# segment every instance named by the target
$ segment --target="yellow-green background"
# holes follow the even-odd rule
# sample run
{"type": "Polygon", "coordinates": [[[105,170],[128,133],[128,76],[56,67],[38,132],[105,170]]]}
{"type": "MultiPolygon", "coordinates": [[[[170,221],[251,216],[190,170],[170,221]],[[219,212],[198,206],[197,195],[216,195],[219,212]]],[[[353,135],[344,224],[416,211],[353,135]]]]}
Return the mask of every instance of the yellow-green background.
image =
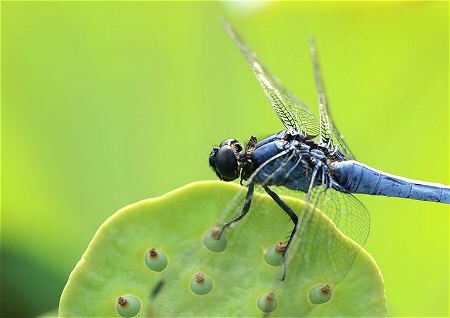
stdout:
{"type": "MultiPolygon", "coordinates": [[[[4,314],[25,317],[56,307],[64,282],[99,225],[118,208],[141,199],[158,195],[192,181],[215,178],[206,164],[211,145],[229,137],[245,139],[254,134],[262,137],[282,128],[248,67],[221,27],[219,19],[222,15],[230,20],[278,77],[315,110],[316,98],[308,50],[308,37],[315,34],[329,98],[336,121],[359,160],[392,173],[435,182],[448,183],[449,154],[448,73],[448,3],[438,3],[263,3],[243,5],[239,3],[173,3],[2,2],[2,247],[2,310],[4,314]]],[[[449,209],[443,205],[396,199],[359,196],[371,212],[372,227],[367,249],[376,259],[383,273],[390,314],[397,316],[447,316],[449,300],[448,247],[449,209]]]]}

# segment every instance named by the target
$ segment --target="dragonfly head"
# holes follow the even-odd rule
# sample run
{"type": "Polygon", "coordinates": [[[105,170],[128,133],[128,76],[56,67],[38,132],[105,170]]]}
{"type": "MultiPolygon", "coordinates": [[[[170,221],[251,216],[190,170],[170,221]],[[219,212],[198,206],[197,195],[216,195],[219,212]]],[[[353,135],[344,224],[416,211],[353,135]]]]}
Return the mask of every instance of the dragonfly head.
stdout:
{"type": "Polygon", "coordinates": [[[209,163],[210,167],[214,170],[219,179],[226,181],[232,181],[236,179],[240,176],[240,168],[241,166],[239,162],[240,154],[243,150],[243,148],[239,142],[235,139],[227,139],[221,143],[220,147],[213,147],[209,157],[209,163]]]}

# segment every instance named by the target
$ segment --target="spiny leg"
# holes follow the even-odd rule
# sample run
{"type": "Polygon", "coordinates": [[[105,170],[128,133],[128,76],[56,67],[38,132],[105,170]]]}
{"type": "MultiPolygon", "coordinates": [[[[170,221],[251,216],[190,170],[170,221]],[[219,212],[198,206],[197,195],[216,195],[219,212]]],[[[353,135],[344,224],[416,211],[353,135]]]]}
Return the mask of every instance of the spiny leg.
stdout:
{"type": "Polygon", "coordinates": [[[251,182],[248,187],[248,189],[242,210],[240,215],[225,223],[222,227],[220,236],[221,235],[223,234],[225,229],[229,227],[232,224],[237,222],[241,219],[246,215],[250,208],[253,197],[254,189],[254,184],[255,183],[251,182]]]}
{"type": "MultiPolygon", "coordinates": [[[[289,234],[287,238],[289,242],[285,242],[286,246],[286,250],[289,245],[290,245],[290,241],[292,240],[293,235],[295,232],[295,228],[297,227],[298,219],[297,215],[292,211],[292,209],[283,202],[276,193],[272,191],[267,186],[266,192],[278,203],[280,200],[290,211],[290,212],[286,210],[283,206],[280,205],[285,212],[289,215],[294,224],[294,228],[293,229],[289,234]],[[278,200],[276,198],[277,196],[278,200]],[[276,197],[273,196],[275,195],[276,197]]],[[[302,156],[299,156],[297,160],[294,164],[286,174],[284,179],[287,179],[291,173],[295,170],[300,163],[302,159],[302,156]]]]}
{"type": "Polygon", "coordinates": [[[285,252],[286,252],[291,242],[293,235],[295,232],[297,226],[298,220],[298,218],[294,211],[278,196],[278,194],[271,190],[268,186],[264,186],[265,191],[270,195],[273,200],[277,203],[290,218],[291,220],[294,224],[294,226],[289,236],[289,237],[288,241],[286,245],[285,252]]]}

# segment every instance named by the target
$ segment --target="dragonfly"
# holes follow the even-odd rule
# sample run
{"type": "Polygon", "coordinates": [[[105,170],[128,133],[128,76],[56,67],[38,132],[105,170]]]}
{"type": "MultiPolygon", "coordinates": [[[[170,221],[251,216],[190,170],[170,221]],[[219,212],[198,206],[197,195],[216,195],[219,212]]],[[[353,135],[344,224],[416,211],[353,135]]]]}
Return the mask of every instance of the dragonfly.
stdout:
{"type": "Polygon", "coordinates": [[[425,182],[397,176],[378,170],[356,160],[354,155],[346,144],[331,116],[322,78],[314,39],[310,39],[310,52],[318,100],[318,120],[305,103],[285,88],[282,84],[259,59],[256,54],[228,22],[224,21],[224,26],[231,39],[246,59],[266,96],[273,110],[284,126],[283,130],[259,141],[253,135],[244,146],[234,138],[226,139],[218,146],[214,146],[209,156],[209,165],[220,180],[229,182],[240,178],[241,185],[245,185],[246,193],[240,214],[223,224],[221,230],[221,235],[233,224],[244,218],[249,211],[257,188],[261,189],[267,193],[289,217],[293,225],[283,249],[284,265],[284,278],[293,255],[300,251],[305,262],[313,262],[317,244],[325,244],[326,264],[342,279],[350,269],[359,250],[366,242],[370,229],[370,216],[365,206],[353,194],[365,194],[404,198],[445,203],[450,204],[450,187],[442,184],[425,182]],[[329,229],[319,228],[320,222],[312,222],[318,209],[325,214],[342,233],[357,243],[352,247],[335,251],[336,244],[329,229]],[[301,194],[305,202],[300,211],[295,212],[273,188],[286,188],[301,194]]]}

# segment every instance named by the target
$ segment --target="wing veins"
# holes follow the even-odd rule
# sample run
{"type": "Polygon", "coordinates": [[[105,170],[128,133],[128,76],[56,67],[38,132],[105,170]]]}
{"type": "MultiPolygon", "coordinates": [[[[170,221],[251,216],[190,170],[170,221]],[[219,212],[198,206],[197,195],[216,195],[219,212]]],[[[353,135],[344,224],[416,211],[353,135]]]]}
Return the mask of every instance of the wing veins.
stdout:
{"type": "Polygon", "coordinates": [[[302,131],[310,138],[316,137],[318,133],[317,129],[318,123],[314,116],[305,104],[297,99],[293,94],[286,90],[283,86],[258,59],[254,52],[237,33],[228,22],[224,21],[224,26],[230,37],[246,59],[262,88],[274,111],[286,128],[294,129],[298,131],[302,131]]]}
{"type": "Polygon", "coordinates": [[[314,38],[310,38],[310,53],[313,66],[314,76],[318,100],[320,117],[319,118],[320,125],[319,126],[319,143],[326,143],[329,147],[331,143],[339,149],[343,154],[343,155],[349,159],[353,159],[355,158],[353,154],[345,143],[334,122],[330,113],[327,99],[321,73],[316,46],[314,38]]]}

